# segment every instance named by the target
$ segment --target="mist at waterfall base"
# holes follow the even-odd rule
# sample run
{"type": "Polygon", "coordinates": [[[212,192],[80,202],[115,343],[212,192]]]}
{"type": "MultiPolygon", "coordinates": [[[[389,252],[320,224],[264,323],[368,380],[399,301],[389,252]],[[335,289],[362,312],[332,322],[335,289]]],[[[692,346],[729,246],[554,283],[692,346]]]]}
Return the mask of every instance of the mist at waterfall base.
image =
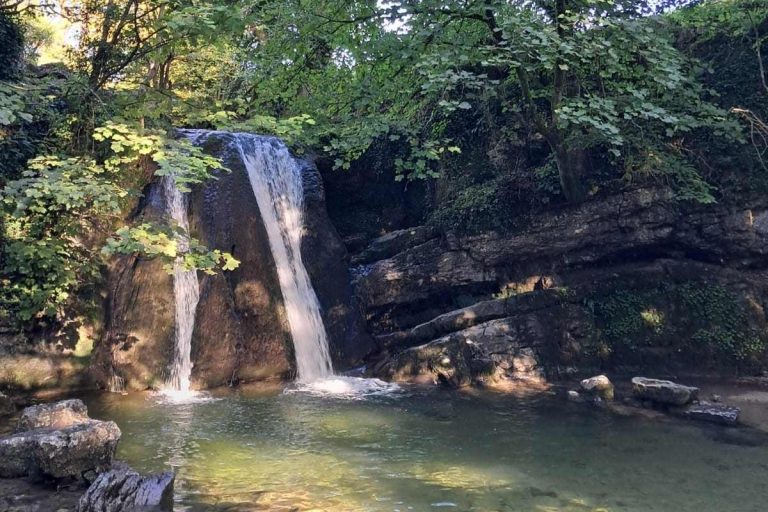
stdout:
{"type": "MultiPolygon", "coordinates": [[[[301,252],[301,239],[304,227],[304,201],[301,168],[288,149],[279,139],[243,133],[228,134],[245,166],[268,238],[277,273],[294,348],[297,371],[297,381],[286,389],[287,393],[301,392],[319,396],[328,395],[353,399],[399,392],[399,386],[381,380],[335,375],[333,371],[327,336],[320,311],[320,305],[303,262],[301,252]]],[[[175,346],[170,378],[163,387],[162,396],[174,402],[194,401],[208,397],[190,389],[192,364],[190,356],[196,306],[199,300],[199,286],[195,271],[185,271],[178,260],[174,267],[175,318],[175,346]]],[[[187,232],[189,226],[186,210],[186,197],[179,191],[171,177],[165,177],[162,182],[169,215],[177,226],[187,232]]],[[[183,130],[183,134],[194,144],[199,144],[212,134],[221,133],[203,130],[183,130]]]]}

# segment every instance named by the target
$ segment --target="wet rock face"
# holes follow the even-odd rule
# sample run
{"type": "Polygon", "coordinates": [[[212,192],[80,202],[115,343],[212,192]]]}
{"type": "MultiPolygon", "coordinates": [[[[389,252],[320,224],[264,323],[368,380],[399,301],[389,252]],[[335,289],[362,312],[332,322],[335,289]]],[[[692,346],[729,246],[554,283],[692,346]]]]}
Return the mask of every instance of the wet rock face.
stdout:
{"type": "Polygon", "coordinates": [[[321,306],[321,312],[329,342],[334,368],[342,369],[357,365],[376,347],[373,340],[366,332],[356,299],[354,295],[348,266],[349,258],[345,247],[326,211],[324,190],[322,178],[314,165],[306,161],[301,161],[303,170],[305,231],[301,246],[302,258],[321,306]]]}
{"type": "MultiPolygon", "coordinates": [[[[174,330],[174,309],[172,276],[167,273],[159,260],[147,260],[134,256],[122,256],[115,259],[110,266],[108,284],[109,304],[104,338],[94,347],[91,370],[95,380],[105,387],[110,387],[113,375],[117,374],[123,379],[128,389],[140,390],[159,385],[165,377],[168,362],[172,354],[174,330]]],[[[149,222],[160,222],[165,217],[163,197],[158,187],[151,185],[144,190],[144,197],[132,219],[134,223],[149,222]]]]}
{"type": "Polygon", "coordinates": [[[279,283],[268,239],[246,169],[237,152],[227,146],[229,139],[224,136],[209,138],[204,147],[205,151],[220,157],[230,173],[218,172],[216,178],[194,189],[190,197],[189,220],[191,233],[208,247],[231,252],[241,263],[234,271],[209,276],[200,274],[200,294],[192,340],[193,386],[203,388],[228,384],[240,380],[257,380],[286,376],[291,372],[292,360],[289,330],[283,307],[279,283]]]}
{"type": "MultiPolygon", "coordinates": [[[[228,145],[232,135],[222,134],[208,137],[203,150],[219,157],[231,172],[218,172],[215,179],[193,189],[190,195],[188,214],[191,234],[209,248],[231,252],[241,263],[237,270],[211,275],[199,274],[200,294],[192,340],[192,385],[196,388],[206,388],[246,381],[290,377],[294,368],[293,350],[274,261],[247,172],[238,152],[228,145]]],[[[94,375],[105,386],[113,373],[123,377],[129,390],[158,386],[166,379],[174,342],[174,304],[172,279],[157,261],[122,258],[115,261],[110,281],[110,307],[106,337],[96,348],[94,375]]],[[[303,161],[305,204],[305,233],[302,242],[302,256],[319,300],[336,369],[344,369],[358,363],[374,346],[371,338],[367,336],[351,288],[345,248],[326,213],[322,180],[313,165],[303,161]]],[[[156,186],[150,186],[134,218],[134,222],[162,219],[165,214],[162,195],[156,186]]]]}
{"type": "Polygon", "coordinates": [[[173,496],[174,474],[170,472],[163,473],[159,475],[142,476],[127,466],[122,465],[98,476],[79,501],[77,512],[106,512],[141,511],[145,512],[173,510],[173,496]]]}
{"type": "Polygon", "coordinates": [[[112,464],[121,433],[115,422],[94,420],[87,417],[87,412],[82,402],[78,400],[69,400],[55,404],[32,407],[25,411],[19,424],[20,429],[28,429],[0,439],[0,477],[9,478],[28,476],[44,476],[57,479],[66,478],[81,478],[88,472],[100,472],[109,468],[112,464]]]}
{"type": "MultiPolygon", "coordinates": [[[[748,335],[768,332],[768,231],[763,220],[768,218],[768,200],[756,197],[741,204],[695,205],[682,204],[661,188],[638,189],[540,213],[512,232],[460,235],[447,231],[432,237],[405,236],[405,229],[376,240],[352,258],[363,263],[355,268],[355,289],[379,349],[378,360],[396,357],[397,352],[426,344],[484,322],[505,318],[540,326],[526,333],[523,343],[534,348],[548,376],[555,378],[604,371],[672,373],[709,370],[735,374],[739,369],[730,355],[716,348],[717,341],[693,354],[677,350],[700,330],[717,330],[720,320],[675,313],[691,305],[681,303],[698,293],[711,297],[716,289],[744,313],[743,330],[748,335]],[[609,336],[612,327],[631,315],[641,315],[643,323],[624,336],[628,344],[609,336]],[[651,309],[610,311],[604,305],[617,297],[629,296],[651,309]]],[[[748,360],[757,369],[768,367],[765,352],[748,360]]],[[[428,233],[428,228],[412,228],[413,233],[428,233]]]]}
{"type": "Polygon", "coordinates": [[[698,397],[699,388],[681,385],[667,380],[651,379],[643,377],[634,377],[632,380],[632,387],[634,396],[638,399],[643,400],[648,400],[655,403],[665,405],[682,406],[690,403],[698,397]]]}
{"type": "MultiPolygon", "coordinates": [[[[751,204],[684,207],[664,190],[640,189],[591,201],[562,210],[541,213],[531,220],[531,224],[507,234],[490,232],[469,236],[457,236],[449,232],[420,244],[408,245],[394,255],[366,264],[359,274],[356,287],[374,332],[383,333],[412,327],[442,313],[458,308],[454,299],[462,295],[487,297],[512,283],[529,283],[521,291],[526,292],[553,285],[568,286],[588,272],[610,274],[611,267],[630,262],[646,264],[659,259],[676,259],[707,264],[716,269],[743,271],[766,268],[768,252],[768,231],[760,220],[768,216],[768,204],[763,200],[755,200],[751,204]],[[429,318],[420,317],[418,311],[424,311],[429,318]]],[[[383,254],[372,244],[358,256],[368,261],[370,254],[383,254]]]]}

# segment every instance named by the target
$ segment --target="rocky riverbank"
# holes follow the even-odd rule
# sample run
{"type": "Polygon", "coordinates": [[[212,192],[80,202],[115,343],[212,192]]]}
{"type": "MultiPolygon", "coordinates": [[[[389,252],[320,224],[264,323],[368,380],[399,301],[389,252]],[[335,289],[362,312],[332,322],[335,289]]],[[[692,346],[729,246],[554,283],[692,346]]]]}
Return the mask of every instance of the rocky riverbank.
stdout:
{"type": "Polygon", "coordinates": [[[639,189],[539,215],[514,232],[461,236],[423,226],[395,231],[373,241],[353,255],[356,290],[370,329],[375,333],[379,351],[370,358],[370,373],[402,381],[439,381],[455,385],[487,382],[491,375],[514,379],[542,376],[555,380],[602,371],[663,374],[694,373],[727,376],[759,375],[768,368],[767,316],[768,292],[768,201],[758,199],[741,205],[684,206],[661,189],[639,189]]]}
{"type": "Polygon", "coordinates": [[[122,433],[114,422],[91,419],[83,402],[75,398],[58,402],[33,406],[24,409],[12,434],[0,438],[0,510],[19,512],[56,510],[81,512],[156,511],[172,510],[174,474],[168,473],[144,477],[113,458],[122,433]]]}

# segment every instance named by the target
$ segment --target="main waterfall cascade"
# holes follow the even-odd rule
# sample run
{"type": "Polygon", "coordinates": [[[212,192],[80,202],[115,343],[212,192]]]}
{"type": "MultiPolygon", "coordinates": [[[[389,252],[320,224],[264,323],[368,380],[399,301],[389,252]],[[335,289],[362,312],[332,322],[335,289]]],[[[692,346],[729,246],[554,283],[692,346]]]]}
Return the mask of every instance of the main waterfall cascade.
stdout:
{"type": "MultiPolygon", "coordinates": [[[[191,342],[195,319],[196,308],[199,301],[199,285],[196,270],[185,270],[181,257],[177,257],[174,263],[173,272],[173,281],[175,305],[175,333],[173,358],[170,369],[170,376],[166,382],[163,390],[166,394],[183,396],[190,394],[190,380],[192,368],[191,355],[191,342]]],[[[187,198],[178,188],[173,176],[166,176],[161,179],[161,185],[168,214],[179,229],[188,235],[189,225],[187,213],[187,198]]],[[[177,251],[182,254],[189,249],[188,240],[183,234],[177,237],[177,251]]]]}
{"type": "MultiPolygon", "coordinates": [[[[304,227],[304,198],[302,179],[302,168],[279,139],[243,133],[229,133],[200,130],[181,130],[193,144],[202,144],[213,133],[229,138],[230,149],[236,151],[245,166],[268,238],[269,245],[275,264],[287,318],[293,342],[297,372],[297,384],[294,390],[320,394],[355,396],[393,391],[400,388],[379,380],[334,376],[328,342],[319,302],[302,259],[301,244],[304,227]]],[[[176,353],[170,384],[175,389],[188,391],[191,368],[190,349],[195,310],[199,297],[196,272],[185,272],[178,263],[174,270],[174,289],[176,300],[176,353]]],[[[184,230],[188,229],[184,196],[178,190],[173,182],[164,177],[163,186],[173,188],[167,192],[169,210],[174,220],[184,230]]]]}
{"type": "Polygon", "coordinates": [[[237,148],[246,167],[268,237],[278,276],[288,321],[293,339],[297,369],[298,382],[307,383],[329,377],[333,373],[326,334],[317,297],[312,286],[301,256],[301,240],[303,228],[303,189],[301,177],[301,169],[284,144],[272,139],[250,135],[240,134],[235,137],[237,148]]]}

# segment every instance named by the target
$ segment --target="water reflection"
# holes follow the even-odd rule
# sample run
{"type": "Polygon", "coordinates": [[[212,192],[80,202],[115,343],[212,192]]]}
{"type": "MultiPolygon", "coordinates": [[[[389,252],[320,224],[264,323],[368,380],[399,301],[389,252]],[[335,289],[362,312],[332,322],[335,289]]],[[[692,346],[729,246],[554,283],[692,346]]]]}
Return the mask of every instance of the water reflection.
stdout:
{"type": "Polygon", "coordinates": [[[614,417],[548,400],[531,400],[484,393],[469,395],[448,392],[409,390],[398,395],[355,400],[283,393],[278,390],[265,393],[232,393],[216,401],[172,407],[136,395],[125,397],[105,395],[89,399],[92,416],[114,418],[124,432],[118,455],[142,471],[157,471],[173,466],[177,471],[177,510],[277,510],[382,511],[431,510],[598,511],[651,512],[764,511],[762,483],[768,475],[768,449],[763,445],[728,445],[714,441],[711,431],[686,424],[661,424],[614,417]]]}

